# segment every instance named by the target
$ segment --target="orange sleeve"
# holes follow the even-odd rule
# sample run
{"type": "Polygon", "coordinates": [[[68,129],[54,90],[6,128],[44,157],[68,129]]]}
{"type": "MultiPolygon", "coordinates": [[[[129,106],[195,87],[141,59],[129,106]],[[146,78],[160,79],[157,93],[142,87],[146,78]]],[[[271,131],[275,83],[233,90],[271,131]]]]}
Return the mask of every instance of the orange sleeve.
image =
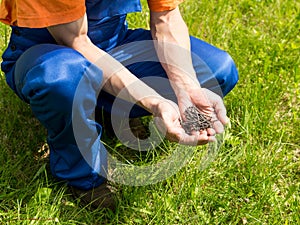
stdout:
{"type": "Polygon", "coordinates": [[[148,0],[148,3],[150,11],[158,12],[170,10],[175,9],[180,3],[184,1],[185,0],[148,0]]]}
{"type": "Polygon", "coordinates": [[[10,25],[33,28],[41,28],[50,26],[60,24],[71,22],[76,20],[80,18],[84,15],[85,11],[85,0],[24,0],[2,0],[1,4],[0,21],[10,25]]]}

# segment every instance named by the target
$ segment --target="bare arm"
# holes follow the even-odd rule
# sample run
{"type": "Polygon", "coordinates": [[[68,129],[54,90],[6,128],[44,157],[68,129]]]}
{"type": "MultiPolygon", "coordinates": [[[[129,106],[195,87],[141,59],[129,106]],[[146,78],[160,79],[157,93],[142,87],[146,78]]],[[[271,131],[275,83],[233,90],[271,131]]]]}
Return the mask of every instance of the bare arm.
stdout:
{"type": "Polygon", "coordinates": [[[167,73],[170,80],[174,82],[175,87],[173,86],[176,92],[182,88],[191,87],[199,88],[200,86],[199,82],[197,81],[195,72],[192,63],[190,47],[190,41],[188,29],[177,6],[174,10],[159,12],[151,12],[150,17],[150,22],[151,32],[153,39],[157,41],[156,49],[159,57],[162,62],[163,66],[167,73]]]}
{"type": "MultiPolygon", "coordinates": [[[[227,124],[228,120],[225,107],[221,98],[212,92],[208,90],[201,88],[192,64],[190,45],[190,38],[188,29],[181,15],[178,7],[172,10],[159,12],[150,12],[150,26],[153,39],[157,41],[156,50],[159,58],[170,80],[178,100],[178,105],[181,113],[183,113],[188,106],[193,105],[197,106],[201,112],[209,116],[213,117],[214,122],[213,129],[208,129],[201,133],[209,135],[207,136],[214,136],[215,132],[219,133],[223,132],[223,124],[227,124]]],[[[207,139],[212,139],[211,137],[207,139]]]]}
{"type": "Polygon", "coordinates": [[[117,61],[108,54],[93,44],[87,35],[88,28],[86,14],[85,16],[76,21],[47,28],[58,44],[70,47],[78,51],[87,59],[98,66],[103,71],[104,83],[103,90],[104,90],[116,96],[122,89],[124,94],[120,97],[138,104],[150,112],[155,111],[156,104],[163,100],[161,96],[148,86],[139,80],[117,61]],[[126,88],[131,86],[135,88],[126,88]]]}
{"type": "Polygon", "coordinates": [[[85,16],[78,20],[70,23],[53,26],[47,28],[58,44],[64,45],[72,48],[80,52],[83,56],[103,70],[104,82],[103,90],[104,90],[116,96],[120,91],[126,89],[125,94],[121,97],[126,100],[131,101],[140,105],[154,115],[159,122],[159,125],[163,127],[167,138],[172,141],[179,142],[183,144],[206,144],[209,140],[206,135],[202,135],[190,136],[185,133],[179,123],[179,109],[175,104],[162,97],[151,88],[139,80],[117,61],[115,59],[93,44],[87,35],[87,18],[85,16]]]}

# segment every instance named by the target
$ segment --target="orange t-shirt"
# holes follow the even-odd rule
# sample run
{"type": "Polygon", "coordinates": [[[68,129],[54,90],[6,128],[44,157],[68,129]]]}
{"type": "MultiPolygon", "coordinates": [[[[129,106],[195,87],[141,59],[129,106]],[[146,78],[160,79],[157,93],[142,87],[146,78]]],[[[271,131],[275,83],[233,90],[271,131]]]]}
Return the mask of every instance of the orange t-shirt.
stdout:
{"type": "MultiPolygon", "coordinates": [[[[85,4],[85,0],[54,0],[56,1],[50,0],[2,0],[0,8],[0,22],[10,25],[33,28],[39,28],[46,27],[54,25],[66,23],[74,21],[82,17],[86,11],[85,4]]],[[[161,11],[170,10],[176,8],[179,3],[184,0],[148,0],[148,4],[151,11],[161,11]]]]}
{"type": "Polygon", "coordinates": [[[0,21],[6,24],[15,26],[35,28],[46,27],[53,25],[66,23],[77,20],[83,16],[85,12],[85,0],[54,0],[56,1],[48,0],[41,0],[37,1],[33,0],[2,0],[0,8],[0,21]]]}
{"type": "Polygon", "coordinates": [[[184,1],[185,0],[148,0],[148,4],[151,11],[158,12],[170,10],[175,9],[180,3],[184,1]]]}

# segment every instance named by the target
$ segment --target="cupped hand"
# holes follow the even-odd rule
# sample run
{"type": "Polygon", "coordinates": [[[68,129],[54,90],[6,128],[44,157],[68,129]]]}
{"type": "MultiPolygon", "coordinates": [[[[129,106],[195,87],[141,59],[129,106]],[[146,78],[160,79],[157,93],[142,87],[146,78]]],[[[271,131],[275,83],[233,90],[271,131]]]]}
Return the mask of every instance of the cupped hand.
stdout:
{"type": "Polygon", "coordinates": [[[181,125],[180,120],[181,120],[180,111],[177,105],[173,102],[168,100],[164,100],[158,104],[154,114],[154,119],[155,123],[158,128],[165,136],[168,140],[176,142],[185,145],[202,145],[216,140],[214,136],[215,133],[213,129],[203,130],[205,131],[194,132],[190,135],[185,132],[181,125]]]}
{"type": "Polygon", "coordinates": [[[190,89],[187,91],[183,90],[177,95],[179,108],[184,121],[184,112],[188,107],[192,105],[198,108],[198,110],[208,118],[209,118],[212,125],[212,128],[205,129],[208,136],[213,136],[217,133],[222,133],[224,130],[224,126],[230,121],[226,115],[226,109],[223,102],[222,98],[218,95],[211,91],[205,88],[198,88],[190,89]]]}

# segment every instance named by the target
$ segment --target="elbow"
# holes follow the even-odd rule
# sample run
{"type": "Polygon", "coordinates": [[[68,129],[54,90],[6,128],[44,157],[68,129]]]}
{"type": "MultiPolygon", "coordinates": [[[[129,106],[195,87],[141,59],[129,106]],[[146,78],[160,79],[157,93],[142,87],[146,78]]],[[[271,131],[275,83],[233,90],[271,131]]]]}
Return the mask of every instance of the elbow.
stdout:
{"type": "Polygon", "coordinates": [[[76,37],[71,41],[73,42],[67,43],[65,45],[74,49],[77,50],[84,48],[85,48],[91,45],[92,42],[91,41],[87,35],[81,35],[76,37]]]}
{"type": "Polygon", "coordinates": [[[66,46],[67,47],[71,48],[79,52],[81,52],[86,49],[90,47],[92,43],[91,41],[87,35],[78,35],[80,36],[75,36],[67,38],[59,39],[55,39],[58,45],[66,46]]]}

